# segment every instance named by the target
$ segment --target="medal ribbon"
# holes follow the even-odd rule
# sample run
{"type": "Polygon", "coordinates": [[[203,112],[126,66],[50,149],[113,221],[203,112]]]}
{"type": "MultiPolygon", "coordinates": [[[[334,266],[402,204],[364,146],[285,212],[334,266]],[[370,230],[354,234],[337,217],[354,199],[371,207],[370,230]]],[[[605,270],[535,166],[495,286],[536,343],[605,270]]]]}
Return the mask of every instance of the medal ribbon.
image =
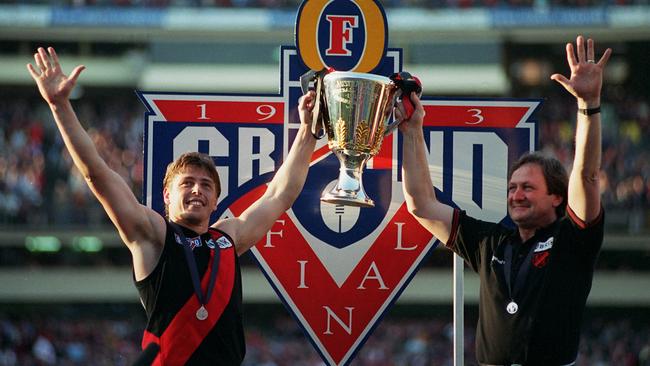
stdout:
{"type": "Polygon", "coordinates": [[[187,261],[195,293],[199,301],[204,307],[210,300],[218,272],[220,255],[220,249],[217,244],[214,249],[214,257],[211,270],[209,284],[206,293],[204,294],[201,288],[196,262],[192,251],[188,245],[184,245],[184,250],[186,261],[187,261]]]}
{"type": "Polygon", "coordinates": [[[216,279],[220,261],[220,247],[215,244],[214,253],[214,257],[211,268],[209,284],[205,294],[203,293],[200,282],[196,263],[189,241],[178,226],[177,224],[170,222],[171,225],[174,230],[181,238],[183,242],[184,252],[187,264],[189,269],[194,291],[200,304],[204,306],[208,303],[211,297],[216,279]]]}
{"type": "Polygon", "coordinates": [[[514,264],[513,258],[513,244],[508,244],[505,248],[504,258],[506,262],[504,266],[504,275],[507,286],[509,292],[510,300],[514,302],[514,293],[518,291],[522,287],[529,272],[531,266],[530,261],[531,263],[532,255],[535,250],[531,247],[526,257],[522,263],[519,271],[515,279],[514,292],[512,287],[511,278],[511,271],[514,264]]]}

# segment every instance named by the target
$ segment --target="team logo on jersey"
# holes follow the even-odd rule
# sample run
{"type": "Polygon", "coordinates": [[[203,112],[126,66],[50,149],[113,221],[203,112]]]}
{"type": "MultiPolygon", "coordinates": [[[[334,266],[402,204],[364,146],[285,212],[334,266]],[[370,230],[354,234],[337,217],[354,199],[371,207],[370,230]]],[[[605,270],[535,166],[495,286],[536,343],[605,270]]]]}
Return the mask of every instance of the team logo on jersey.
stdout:
{"type": "Polygon", "coordinates": [[[224,249],[231,247],[232,247],[232,243],[225,237],[222,236],[216,240],[217,246],[218,244],[219,248],[224,249]]]}
{"type": "Polygon", "coordinates": [[[183,240],[179,234],[175,233],[174,234],[175,240],[177,244],[185,246],[185,245],[189,246],[191,250],[193,250],[197,247],[201,247],[202,245],[201,237],[185,238],[185,242],[183,240]]]}
{"type": "Polygon", "coordinates": [[[211,237],[210,239],[206,241],[206,246],[211,249],[214,249],[216,246],[214,241],[211,237]]]}
{"type": "Polygon", "coordinates": [[[376,0],[310,0],[303,2],[299,10],[298,21],[296,27],[296,41],[301,59],[307,67],[313,70],[319,70],[325,67],[334,67],[340,71],[370,72],[379,64],[386,51],[387,39],[386,17],[383,9],[376,0]]]}
{"type": "Polygon", "coordinates": [[[195,248],[203,246],[202,245],[202,241],[200,235],[199,237],[187,238],[187,243],[190,248],[190,249],[194,250],[195,248]]]}

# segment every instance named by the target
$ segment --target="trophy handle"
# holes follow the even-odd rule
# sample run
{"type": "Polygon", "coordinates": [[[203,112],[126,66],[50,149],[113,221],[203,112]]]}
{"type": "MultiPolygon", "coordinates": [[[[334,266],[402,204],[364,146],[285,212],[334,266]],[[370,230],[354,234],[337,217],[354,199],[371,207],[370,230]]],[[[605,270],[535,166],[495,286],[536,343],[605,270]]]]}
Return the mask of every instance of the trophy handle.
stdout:
{"type": "MultiPolygon", "coordinates": [[[[387,124],[385,129],[384,132],[384,136],[386,136],[393,132],[393,130],[397,128],[401,123],[407,119],[408,118],[404,118],[400,120],[396,119],[393,115],[393,120],[392,122],[387,124]]],[[[393,98],[391,105],[394,106],[402,95],[403,94],[402,90],[398,88],[395,92],[393,98]]],[[[389,109],[386,114],[391,113],[394,115],[393,110],[393,108],[389,109]]],[[[393,87],[397,88],[396,86],[393,87]]]]}

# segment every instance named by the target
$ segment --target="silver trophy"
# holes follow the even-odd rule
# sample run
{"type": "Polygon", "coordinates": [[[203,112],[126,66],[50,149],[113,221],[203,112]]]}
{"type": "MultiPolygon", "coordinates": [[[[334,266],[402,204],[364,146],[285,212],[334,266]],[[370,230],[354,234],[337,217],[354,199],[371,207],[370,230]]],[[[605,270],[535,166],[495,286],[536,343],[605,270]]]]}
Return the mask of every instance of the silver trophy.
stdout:
{"type": "MultiPolygon", "coordinates": [[[[405,90],[400,75],[406,74],[410,78],[408,73],[396,74],[390,78],[373,74],[335,71],[326,73],[322,70],[316,83],[317,103],[314,112],[315,124],[320,123],[328,140],[328,146],[340,161],[340,173],[335,187],[321,196],[321,201],[336,204],[364,207],[374,207],[374,202],[367,195],[363,187],[362,173],[367,161],[379,152],[384,136],[390,134],[401,122],[391,118],[394,105],[405,90]]],[[[312,126],[312,132],[316,131],[312,126]]]]}

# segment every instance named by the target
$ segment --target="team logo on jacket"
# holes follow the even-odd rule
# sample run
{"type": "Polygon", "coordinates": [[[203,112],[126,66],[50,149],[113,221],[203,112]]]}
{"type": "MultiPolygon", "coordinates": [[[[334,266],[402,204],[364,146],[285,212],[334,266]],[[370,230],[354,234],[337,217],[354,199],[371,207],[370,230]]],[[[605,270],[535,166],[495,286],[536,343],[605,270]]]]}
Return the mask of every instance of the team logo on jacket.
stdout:
{"type": "Polygon", "coordinates": [[[532,260],[533,265],[537,268],[542,268],[546,266],[548,262],[548,259],[550,255],[550,251],[545,251],[543,252],[535,253],[532,260]]]}
{"type": "Polygon", "coordinates": [[[538,242],[534,250],[534,254],[532,260],[532,264],[537,268],[542,268],[547,265],[550,254],[550,249],[553,247],[554,237],[550,237],[550,238],[543,242],[538,242]]]}
{"type": "Polygon", "coordinates": [[[540,252],[546,251],[552,248],[553,246],[554,241],[554,237],[550,237],[550,238],[543,242],[538,242],[534,250],[535,253],[540,252]]]}

